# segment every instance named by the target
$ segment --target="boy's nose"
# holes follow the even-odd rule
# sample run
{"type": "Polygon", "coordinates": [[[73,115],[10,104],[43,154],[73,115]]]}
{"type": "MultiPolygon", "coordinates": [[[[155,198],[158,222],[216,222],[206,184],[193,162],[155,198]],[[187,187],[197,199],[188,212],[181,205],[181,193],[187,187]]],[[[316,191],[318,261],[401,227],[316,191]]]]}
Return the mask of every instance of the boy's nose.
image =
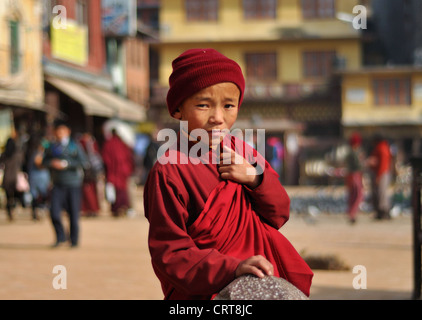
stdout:
{"type": "Polygon", "coordinates": [[[217,108],[213,108],[213,110],[210,116],[210,122],[218,124],[220,124],[224,122],[224,113],[223,108],[219,107],[215,107],[217,108]]]}

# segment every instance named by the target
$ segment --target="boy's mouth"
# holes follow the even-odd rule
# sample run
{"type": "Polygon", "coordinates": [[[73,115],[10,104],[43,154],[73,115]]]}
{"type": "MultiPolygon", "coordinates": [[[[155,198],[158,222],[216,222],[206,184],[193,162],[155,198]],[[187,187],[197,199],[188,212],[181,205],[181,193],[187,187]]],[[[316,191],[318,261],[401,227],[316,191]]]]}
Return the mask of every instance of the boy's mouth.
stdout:
{"type": "Polygon", "coordinates": [[[225,136],[227,133],[225,129],[214,129],[210,130],[207,130],[208,134],[214,137],[218,137],[225,136]]]}

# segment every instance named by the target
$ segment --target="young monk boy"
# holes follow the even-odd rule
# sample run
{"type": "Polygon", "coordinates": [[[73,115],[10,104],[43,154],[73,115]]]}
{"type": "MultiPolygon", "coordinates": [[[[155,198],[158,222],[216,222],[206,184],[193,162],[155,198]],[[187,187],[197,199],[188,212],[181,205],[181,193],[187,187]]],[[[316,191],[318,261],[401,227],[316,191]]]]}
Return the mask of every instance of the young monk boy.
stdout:
{"type": "Polygon", "coordinates": [[[144,202],[145,214],[150,223],[149,246],[154,270],[161,283],[165,299],[210,299],[238,276],[250,274],[260,277],[271,275],[285,278],[309,296],[311,281],[313,273],[289,242],[278,230],[288,220],[290,200],[285,190],[279,182],[277,174],[270,166],[253,148],[228,133],[236,120],[244,95],[245,81],[239,65],[213,49],[190,49],[173,61],[173,71],[169,79],[170,87],[167,97],[167,106],[172,117],[187,122],[186,128],[179,133],[176,145],[165,154],[167,162],[158,160],[149,174],[144,191],[144,202]],[[201,151],[200,144],[206,144],[206,152],[190,152],[194,147],[201,151]],[[187,146],[181,145],[187,140],[187,146]]]}

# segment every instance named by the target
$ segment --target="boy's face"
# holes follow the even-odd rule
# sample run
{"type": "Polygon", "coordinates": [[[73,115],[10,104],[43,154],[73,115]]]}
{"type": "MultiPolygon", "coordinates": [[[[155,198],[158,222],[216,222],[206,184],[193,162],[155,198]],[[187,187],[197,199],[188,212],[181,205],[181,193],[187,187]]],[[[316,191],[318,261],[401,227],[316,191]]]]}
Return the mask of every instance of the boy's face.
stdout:
{"type": "Polygon", "coordinates": [[[70,136],[70,128],[66,127],[68,126],[60,125],[55,130],[55,134],[58,141],[62,141],[61,140],[66,138],[70,136]]]}
{"type": "Polygon", "coordinates": [[[210,146],[218,144],[220,142],[222,135],[220,132],[213,135],[212,130],[222,130],[226,129],[230,130],[237,118],[239,106],[240,91],[236,85],[229,82],[224,82],[208,87],[198,92],[184,101],[183,105],[175,112],[174,117],[180,120],[188,121],[188,129],[189,133],[195,129],[203,129],[207,131],[209,136],[209,142],[210,146]]]}

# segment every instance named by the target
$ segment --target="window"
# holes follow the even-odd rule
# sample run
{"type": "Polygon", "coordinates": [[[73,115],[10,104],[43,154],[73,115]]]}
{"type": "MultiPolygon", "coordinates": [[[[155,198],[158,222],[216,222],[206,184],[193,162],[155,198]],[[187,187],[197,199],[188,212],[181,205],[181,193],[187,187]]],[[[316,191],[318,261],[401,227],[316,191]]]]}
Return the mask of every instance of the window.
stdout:
{"type": "Polygon", "coordinates": [[[333,18],[335,15],[335,5],[334,0],[302,0],[302,11],[304,19],[325,18],[333,18]]]}
{"type": "Polygon", "coordinates": [[[144,28],[148,28],[157,31],[159,28],[159,14],[160,0],[138,0],[137,5],[137,16],[138,24],[144,28]]]}
{"type": "Polygon", "coordinates": [[[10,72],[11,74],[15,74],[19,72],[21,67],[21,57],[20,48],[19,41],[20,43],[19,34],[19,21],[10,21],[10,25],[9,23],[10,29],[10,72]]]}
{"type": "Polygon", "coordinates": [[[216,21],[218,18],[218,0],[185,0],[186,12],[186,16],[188,21],[216,21]]]}
{"type": "Polygon", "coordinates": [[[156,7],[160,5],[160,0],[137,0],[138,7],[139,6],[147,7],[150,6],[156,7]]]}
{"type": "Polygon", "coordinates": [[[304,77],[325,77],[329,76],[332,72],[333,68],[333,63],[334,65],[336,55],[335,51],[309,51],[303,53],[304,77]]]}
{"type": "Polygon", "coordinates": [[[265,18],[274,19],[276,18],[277,0],[243,0],[243,8],[245,20],[246,19],[265,18]]]}
{"type": "Polygon", "coordinates": [[[76,4],[76,19],[79,25],[88,25],[88,4],[86,0],[78,0],[76,4]]]}
{"type": "Polygon", "coordinates": [[[410,105],[411,101],[410,79],[406,78],[394,78],[390,79],[375,79],[373,83],[374,87],[375,105],[410,105]]]}
{"type": "Polygon", "coordinates": [[[126,45],[127,49],[126,50],[128,58],[128,65],[133,68],[142,69],[143,67],[144,51],[144,47],[142,41],[137,38],[128,38],[127,42],[126,40],[126,45]]]}
{"type": "Polygon", "coordinates": [[[277,57],[276,53],[246,53],[246,74],[248,79],[253,80],[277,80],[277,57]]]}

